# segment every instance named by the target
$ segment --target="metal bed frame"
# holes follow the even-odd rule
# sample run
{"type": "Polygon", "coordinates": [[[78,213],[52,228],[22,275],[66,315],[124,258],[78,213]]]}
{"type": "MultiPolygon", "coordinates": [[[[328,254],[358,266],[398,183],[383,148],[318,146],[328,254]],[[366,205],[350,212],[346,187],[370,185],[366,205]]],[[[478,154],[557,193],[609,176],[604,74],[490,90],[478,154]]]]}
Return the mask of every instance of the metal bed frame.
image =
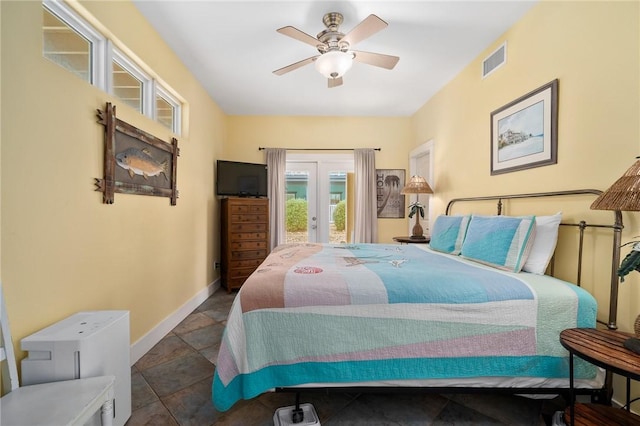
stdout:
{"type": "MultiPolygon", "coordinates": [[[[296,392],[296,406],[299,406],[299,393],[304,392],[325,392],[362,393],[367,392],[390,393],[414,393],[418,392],[437,393],[475,393],[557,395],[569,396],[570,388],[531,388],[513,387],[507,388],[481,387],[399,387],[338,386],[334,387],[303,388],[299,387],[289,388],[276,388],[276,392],[296,392]]],[[[582,278],[582,264],[584,235],[586,228],[605,228],[613,230],[612,243],[611,270],[609,312],[607,321],[598,321],[610,329],[617,329],[617,304],[619,279],[617,272],[620,261],[621,233],[623,228],[622,215],[618,209],[611,212],[614,216],[612,224],[589,224],[584,221],[577,223],[561,223],[561,226],[577,227],[579,231],[579,238],[576,285],[580,285],[582,278]]],[[[457,203],[487,201],[497,201],[497,214],[502,215],[503,201],[514,199],[527,199],[569,196],[600,195],[603,191],[592,189],[572,190],[548,192],[457,198],[450,200],[446,207],[445,213],[450,216],[453,206],[457,203]]],[[[592,401],[609,404],[613,393],[612,380],[612,374],[607,371],[603,388],[599,389],[580,388],[575,390],[576,394],[591,396],[592,401]]],[[[555,259],[552,258],[550,269],[553,276],[553,264],[555,259]]]]}
{"type": "MultiPolygon", "coordinates": [[[[580,287],[582,280],[582,269],[584,234],[585,230],[590,227],[597,228],[607,228],[613,230],[612,243],[609,312],[607,322],[599,321],[612,330],[617,329],[617,310],[619,279],[617,272],[620,262],[621,234],[623,228],[622,215],[620,210],[613,210],[614,220],[614,224],[587,224],[584,220],[577,223],[561,223],[561,226],[579,227],[579,240],[576,279],[575,283],[580,287]]],[[[550,192],[476,197],[458,198],[450,200],[446,208],[445,213],[449,216],[455,203],[465,202],[486,201],[497,200],[497,214],[502,215],[503,200],[515,199],[586,195],[600,195],[603,191],[592,189],[584,189],[582,190],[574,190],[550,192]]],[[[552,259],[551,266],[551,275],[553,275],[554,269],[554,259],[552,259]]]]}

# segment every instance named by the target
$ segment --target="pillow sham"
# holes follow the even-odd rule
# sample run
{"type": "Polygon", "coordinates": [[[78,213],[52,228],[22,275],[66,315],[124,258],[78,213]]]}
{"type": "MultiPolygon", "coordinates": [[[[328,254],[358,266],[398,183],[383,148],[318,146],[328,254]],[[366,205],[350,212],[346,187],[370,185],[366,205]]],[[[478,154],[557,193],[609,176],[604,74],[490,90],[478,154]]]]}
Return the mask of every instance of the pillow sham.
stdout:
{"type": "Polygon", "coordinates": [[[535,229],[535,216],[518,217],[500,216],[486,216],[472,215],[461,250],[462,257],[512,272],[520,272],[525,262],[534,239],[535,229]]]}
{"type": "Polygon", "coordinates": [[[430,248],[437,251],[457,255],[460,253],[471,215],[461,216],[440,215],[436,219],[431,229],[431,233],[430,248]]]}
{"type": "Polygon", "coordinates": [[[524,271],[540,275],[544,274],[555,250],[558,237],[558,230],[562,217],[562,212],[559,212],[554,215],[546,216],[536,216],[535,221],[535,237],[528,257],[522,269],[524,271]]]}

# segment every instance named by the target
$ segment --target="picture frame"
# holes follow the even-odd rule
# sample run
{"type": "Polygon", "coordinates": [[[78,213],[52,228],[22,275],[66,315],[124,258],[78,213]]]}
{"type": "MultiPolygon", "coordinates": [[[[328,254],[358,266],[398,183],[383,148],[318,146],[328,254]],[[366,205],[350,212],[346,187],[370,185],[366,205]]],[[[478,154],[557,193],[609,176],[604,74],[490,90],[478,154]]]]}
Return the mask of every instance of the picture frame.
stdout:
{"type": "Polygon", "coordinates": [[[98,123],[105,126],[104,143],[104,178],[95,178],[95,191],[103,191],[103,204],[114,204],[114,193],[121,193],[168,197],[172,206],[177,204],[178,192],[176,184],[177,172],[177,158],[179,154],[178,142],[176,138],[172,138],[170,144],[128,123],[116,118],[116,107],[110,103],[106,103],[105,110],[97,110],[98,123]]]}
{"type": "Polygon", "coordinates": [[[558,80],[556,79],[495,110],[491,114],[491,175],[495,175],[549,165],[557,163],[558,92],[558,80]]]}
{"type": "Polygon", "coordinates": [[[376,184],[377,218],[405,218],[405,196],[399,192],[405,187],[405,169],[376,169],[376,184]]]}

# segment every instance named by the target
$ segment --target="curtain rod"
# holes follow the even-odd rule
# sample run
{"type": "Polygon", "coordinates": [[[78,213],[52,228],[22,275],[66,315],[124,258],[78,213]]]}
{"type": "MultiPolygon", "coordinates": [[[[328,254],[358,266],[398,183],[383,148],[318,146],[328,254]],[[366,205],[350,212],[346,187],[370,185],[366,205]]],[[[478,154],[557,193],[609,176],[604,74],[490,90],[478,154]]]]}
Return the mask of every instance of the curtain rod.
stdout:
{"type": "MultiPolygon", "coordinates": [[[[356,149],[357,148],[282,148],[286,150],[308,151],[352,151],[356,149]]],[[[258,150],[263,150],[268,149],[268,147],[259,147],[258,150]]],[[[381,151],[381,148],[373,148],[373,150],[377,151],[381,151]]]]}

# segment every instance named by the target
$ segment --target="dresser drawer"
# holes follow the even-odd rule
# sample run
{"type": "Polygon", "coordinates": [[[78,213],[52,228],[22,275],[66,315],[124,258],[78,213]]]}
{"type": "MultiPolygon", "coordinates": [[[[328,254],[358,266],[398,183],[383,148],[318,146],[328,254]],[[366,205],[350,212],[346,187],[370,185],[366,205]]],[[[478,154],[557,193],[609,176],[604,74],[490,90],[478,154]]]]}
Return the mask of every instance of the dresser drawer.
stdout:
{"type": "Polygon", "coordinates": [[[234,223],[229,226],[230,232],[235,233],[241,232],[243,233],[258,232],[262,232],[266,233],[268,225],[267,223],[234,223]]]}
{"type": "Polygon", "coordinates": [[[267,249],[267,241],[232,241],[230,244],[231,250],[244,250],[267,249]]]}
{"type": "Polygon", "coordinates": [[[229,262],[229,269],[231,270],[239,268],[256,268],[263,262],[263,258],[257,258],[257,259],[235,260],[229,262]]]}
{"type": "Polygon", "coordinates": [[[262,240],[267,241],[267,232],[247,232],[245,233],[235,233],[231,234],[230,239],[232,241],[237,241],[258,240],[262,240]]]}
{"type": "Polygon", "coordinates": [[[248,213],[246,214],[235,214],[231,215],[231,222],[235,223],[254,222],[267,223],[267,214],[258,214],[248,213]]]}
{"type": "Polygon", "coordinates": [[[225,287],[229,290],[233,289],[240,288],[244,282],[245,282],[247,277],[239,277],[235,278],[228,278],[224,281],[225,287]]]}
{"type": "Polygon", "coordinates": [[[248,205],[231,205],[231,214],[250,213],[267,213],[267,204],[261,205],[256,205],[250,204],[248,205]]]}
{"type": "Polygon", "coordinates": [[[267,249],[261,250],[248,250],[244,251],[234,250],[231,251],[231,260],[254,259],[264,259],[267,254],[267,249]]]}
{"type": "Polygon", "coordinates": [[[248,268],[235,268],[229,271],[228,277],[231,279],[236,278],[243,278],[245,279],[249,277],[256,269],[256,267],[250,267],[248,268]]]}

